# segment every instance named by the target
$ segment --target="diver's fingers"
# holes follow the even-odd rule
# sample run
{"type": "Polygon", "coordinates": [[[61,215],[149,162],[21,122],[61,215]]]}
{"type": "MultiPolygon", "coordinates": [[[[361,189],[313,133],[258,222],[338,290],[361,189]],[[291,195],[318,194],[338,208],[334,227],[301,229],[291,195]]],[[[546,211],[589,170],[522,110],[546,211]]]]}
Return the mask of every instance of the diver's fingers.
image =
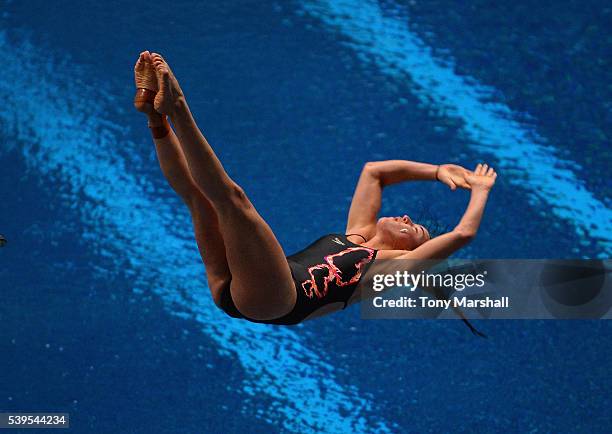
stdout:
{"type": "Polygon", "coordinates": [[[475,176],[476,175],[480,175],[481,167],[482,169],[482,164],[480,163],[478,163],[474,171],[475,176]]]}
{"type": "Polygon", "coordinates": [[[488,176],[492,176],[495,172],[493,168],[491,167],[490,166],[489,170],[488,170],[486,175],[488,176]]]}
{"type": "Polygon", "coordinates": [[[464,179],[463,179],[459,182],[458,181],[457,186],[467,189],[471,189],[471,185],[464,179]]]}

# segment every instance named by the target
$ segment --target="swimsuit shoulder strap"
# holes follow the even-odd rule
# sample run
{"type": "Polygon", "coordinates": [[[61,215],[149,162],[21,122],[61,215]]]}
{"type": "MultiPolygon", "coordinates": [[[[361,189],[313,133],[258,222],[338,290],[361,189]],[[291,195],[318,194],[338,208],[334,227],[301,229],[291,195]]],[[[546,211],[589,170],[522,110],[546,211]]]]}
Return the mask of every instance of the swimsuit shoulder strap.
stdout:
{"type": "Polygon", "coordinates": [[[365,242],[367,242],[367,239],[363,236],[360,234],[356,234],[356,233],[354,234],[345,234],[346,237],[351,236],[357,236],[361,237],[364,241],[365,242]]]}

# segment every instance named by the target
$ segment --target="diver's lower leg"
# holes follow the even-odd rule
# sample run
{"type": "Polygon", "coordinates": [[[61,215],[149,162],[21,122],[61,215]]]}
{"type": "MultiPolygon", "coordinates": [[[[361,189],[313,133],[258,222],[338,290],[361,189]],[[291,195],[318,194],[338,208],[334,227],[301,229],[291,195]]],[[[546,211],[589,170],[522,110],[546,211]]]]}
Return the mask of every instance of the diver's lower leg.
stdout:
{"type": "Polygon", "coordinates": [[[154,142],[159,164],[163,174],[171,187],[181,198],[188,206],[192,203],[200,192],[197,187],[192,177],[184,155],[177,137],[165,118],[165,116],[159,117],[153,117],[149,116],[149,124],[154,142]]]}
{"type": "Polygon", "coordinates": [[[144,51],[140,55],[134,68],[135,82],[137,89],[134,101],[134,105],[136,109],[146,114],[148,119],[148,124],[154,140],[159,163],[163,173],[170,185],[181,198],[188,204],[195,195],[197,188],[191,174],[177,138],[168,123],[166,115],[158,113],[154,108],[155,99],[158,91],[157,73],[152,63],[151,53],[144,51]]]}
{"type": "Polygon", "coordinates": [[[214,203],[225,201],[235,184],[226,172],[222,164],[198,127],[184,99],[177,107],[176,111],[172,113],[171,119],[187,161],[192,178],[203,193],[214,203]]]}
{"type": "Polygon", "coordinates": [[[155,109],[161,113],[167,114],[172,122],[188,164],[191,175],[198,187],[213,204],[225,200],[229,193],[235,185],[228,175],[211,147],[199,129],[191,113],[179,84],[166,63],[160,55],[153,53],[151,58],[156,71],[159,90],[155,98],[155,109]]]}

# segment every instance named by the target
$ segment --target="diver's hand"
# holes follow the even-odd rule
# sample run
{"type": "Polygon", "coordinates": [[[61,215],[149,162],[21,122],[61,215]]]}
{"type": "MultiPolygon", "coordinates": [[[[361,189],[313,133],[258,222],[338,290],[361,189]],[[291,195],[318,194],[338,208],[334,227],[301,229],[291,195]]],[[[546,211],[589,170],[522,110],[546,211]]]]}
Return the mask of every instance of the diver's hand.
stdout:
{"type": "Polygon", "coordinates": [[[445,164],[439,166],[437,173],[437,179],[441,182],[447,185],[450,189],[454,191],[458,187],[466,189],[471,189],[470,185],[465,178],[472,173],[470,171],[458,165],[450,164],[445,164]]]}
{"type": "Polygon", "coordinates": [[[493,168],[488,166],[487,164],[478,164],[474,171],[475,172],[470,172],[466,178],[467,183],[471,186],[472,190],[481,190],[488,191],[494,186],[497,175],[493,168]]]}

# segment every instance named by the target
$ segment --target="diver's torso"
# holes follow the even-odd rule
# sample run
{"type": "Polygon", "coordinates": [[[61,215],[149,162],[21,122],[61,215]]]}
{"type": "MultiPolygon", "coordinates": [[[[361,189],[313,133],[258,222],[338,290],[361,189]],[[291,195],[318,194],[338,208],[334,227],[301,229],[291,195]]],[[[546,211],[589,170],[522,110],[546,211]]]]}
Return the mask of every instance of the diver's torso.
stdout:
{"type": "Polygon", "coordinates": [[[243,318],[253,322],[283,325],[290,325],[297,324],[307,319],[345,308],[356,293],[356,289],[367,270],[374,261],[377,251],[371,248],[359,245],[348,240],[347,236],[342,234],[330,234],[321,237],[304,249],[287,257],[287,261],[290,268],[297,296],[295,305],[292,311],[280,318],[269,320],[256,320],[245,317],[236,309],[230,294],[229,285],[222,291],[219,306],[230,316],[237,318],[243,318]]]}
{"type": "Polygon", "coordinates": [[[287,258],[291,270],[298,295],[296,306],[293,310],[301,313],[302,319],[345,308],[353,295],[360,281],[376,257],[377,250],[350,242],[345,234],[329,234],[320,238],[304,249],[292,255],[287,258]]]}

